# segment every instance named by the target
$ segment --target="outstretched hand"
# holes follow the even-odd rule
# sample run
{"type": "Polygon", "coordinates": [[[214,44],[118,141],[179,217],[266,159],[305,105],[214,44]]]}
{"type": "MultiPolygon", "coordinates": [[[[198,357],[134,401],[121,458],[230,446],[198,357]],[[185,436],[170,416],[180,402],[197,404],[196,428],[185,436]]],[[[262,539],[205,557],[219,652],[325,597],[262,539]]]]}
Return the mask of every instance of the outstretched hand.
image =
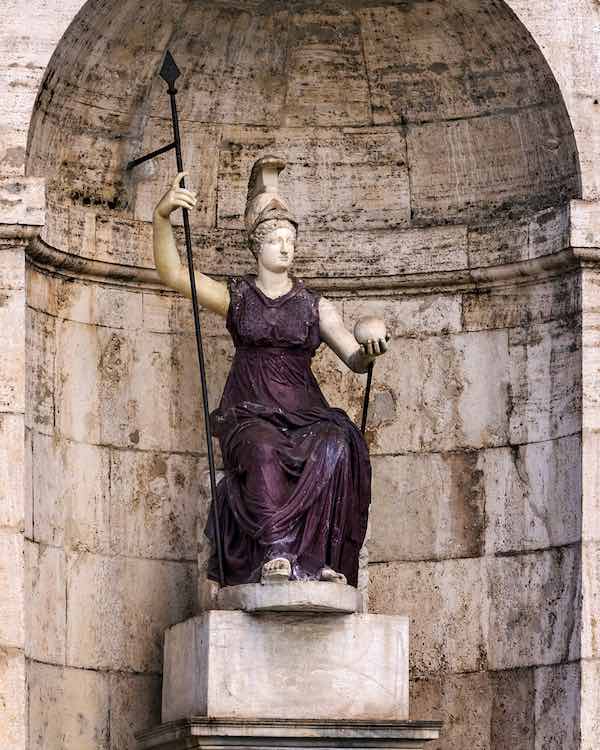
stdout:
{"type": "Polygon", "coordinates": [[[163,218],[167,219],[171,213],[180,208],[191,210],[197,205],[197,194],[180,186],[181,180],[189,173],[184,171],[177,174],[172,183],[157,205],[154,213],[163,218]]]}
{"type": "Polygon", "coordinates": [[[384,338],[372,339],[361,344],[361,351],[365,356],[376,357],[382,355],[388,350],[391,337],[387,332],[384,338]]]}
{"type": "Polygon", "coordinates": [[[370,315],[359,320],[355,326],[354,333],[356,339],[360,346],[361,355],[372,358],[382,355],[388,350],[391,337],[383,319],[370,315]]]}

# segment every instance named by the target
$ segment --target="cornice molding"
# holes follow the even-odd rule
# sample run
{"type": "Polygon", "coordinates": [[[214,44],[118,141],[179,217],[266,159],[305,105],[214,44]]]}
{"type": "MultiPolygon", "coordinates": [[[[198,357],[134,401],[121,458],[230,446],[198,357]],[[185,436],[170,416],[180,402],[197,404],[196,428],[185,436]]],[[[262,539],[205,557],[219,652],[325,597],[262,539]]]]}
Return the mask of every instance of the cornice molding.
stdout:
{"type": "MultiPolygon", "coordinates": [[[[586,263],[600,264],[600,250],[586,248],[582,250],[569,248],[550,255],[497,266],[398,275],[347,277],[303,277],[308,286],[316,290],[341,295],[352,293],[383,296],[401,293],[409,294],[428,293],[435,291],[459,291],[529,283],[566,274],[586,263]]],[[[129,287],[165,290],[159,279],[157,272],[153,269],[118,264],[75,256],[53,247],[34,235],[27,247],[27,256],[30,264],[44,271],[74,278],[129,287]]]]}

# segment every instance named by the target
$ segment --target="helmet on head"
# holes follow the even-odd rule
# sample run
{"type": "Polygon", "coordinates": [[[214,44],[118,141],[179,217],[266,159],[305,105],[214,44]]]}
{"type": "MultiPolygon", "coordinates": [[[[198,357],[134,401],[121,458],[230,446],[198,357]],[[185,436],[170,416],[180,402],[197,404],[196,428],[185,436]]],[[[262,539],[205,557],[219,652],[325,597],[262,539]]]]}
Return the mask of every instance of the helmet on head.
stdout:
{"type": "Polygon", "coordinates": [[[247,203],[245,213],[245,225],[249,235],[253,233],[259,225],[266,221],[275,220],[287,220],[297,228],[298,222],[292,214],[287,202],[279,193],[279,174],[285,167],[287,163],[284,158],[268,155],[257,160],[253,165],[248,185],[247,203]]]}

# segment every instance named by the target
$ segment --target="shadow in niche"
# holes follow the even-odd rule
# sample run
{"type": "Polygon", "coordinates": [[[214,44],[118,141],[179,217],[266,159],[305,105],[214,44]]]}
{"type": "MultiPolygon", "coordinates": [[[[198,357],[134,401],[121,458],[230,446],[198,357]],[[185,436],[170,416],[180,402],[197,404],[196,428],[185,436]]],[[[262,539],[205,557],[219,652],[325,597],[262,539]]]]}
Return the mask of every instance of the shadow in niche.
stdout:
{"type": "MultiPolygon", "coordinates": [[[[31,568],[45,582],[54,567],[62,618],[39,601],[31,605],[41,629],[31,644],[32,733],[46,722],[46,691],[74,704],[89,699],[95,710],[88,729],[71,725],[58,705],[48,731],[66,731],[72,747],[82,745],[85,731],[127,738],[158,721],[162,631],[190,615],[195,605],[195,526],[204,464],[199,407],[193,406],[197,386],[187,306],[153,284],[151,211],[174,170],[168,153],[140,176],[126,177],[123,167],[131,157],[169,142],[169,112],[157,71],[168,46],[184,73],[179,87],[184,153],[200,201],[191,223],[198,267],[220,276],[252,268],[242,225],[249,165],[261,154],[276,151],[290,159],[281,187],[302,223],[296,272],[314,286],[338,296],[349,319],[376,308],[387,316],[398,340],[396,353],[381,370],[370,437],[376,470],[375,533],[394,545],[379,544],[371,601],[376,612],[412,609],[421,637],[414,647],[415,703],[420,714],[470,716],[458,675],[478,669],[487,687],[496,678],[468,656],[484,647],[465,622],[464,647],[458,655],[419,619],[419,603],[394,593],[407,563],[480,558],[483,553],[478,461],[491,461],[484,449],[503,451],[508,438],[506,381],[495,387],[492,366],[508,368],[500,334],[484,335],[484,329],[512,329],[513,353],[536,344],[517,338],[524,316],[500,302],[478,318],[476,279],[536,271],[535,258],[558,258],[568,245],[566,204],[581,193],[576,143],[559,88],[537,45],[509,8],[496,0],[446,2],[222,3],[172,2],[162,14],[156,4],[125,1],[85,4],[56,49],[39,93],[29,135],[27,172],[47,179],[47,225],[30,254],[28,310],[32,365],[29,369],[36,506],[36,539],[51,551],[31,568]],[[417,478],[415,496],[431,485],[456,513],[437,528],[438,508],[384,506],[395,491],[410,498],[399,472],[417,478]],[[476,395],[483,380],[490,399],[476,395]],[[474,489],[461,493],[456,477],[474,489]],[[464,529],[451,526],[455,517],[465,520],[464,529]],[[41,635],[50,629],[54,647],[41,635]]],[[[315,366],[329,399],[356,414],[361,386],[322,353],[315,366]]],[[[221,325],[209,319],[210,386],[217,396],[232,353],[221,325]]],[[[532,320],[543,320],[536,290],[519,298],[532,320]]],[[[423,591],[422,612],[439,600],[432,590],[423,591]]],[[[471,732],[466,718],[447,731],[471,732]]]]}

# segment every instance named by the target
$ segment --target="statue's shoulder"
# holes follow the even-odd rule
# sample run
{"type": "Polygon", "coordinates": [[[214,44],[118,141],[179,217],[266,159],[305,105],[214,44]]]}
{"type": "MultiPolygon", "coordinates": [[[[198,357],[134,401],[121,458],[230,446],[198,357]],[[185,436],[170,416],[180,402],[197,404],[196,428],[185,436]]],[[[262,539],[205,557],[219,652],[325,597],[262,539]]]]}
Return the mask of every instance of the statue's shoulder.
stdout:
{"type": "Polygon", "coordinates": [[[227,278],[227,285],[231,296],[242,296],[248,287],[249,286],[249,282],[246,276],[241,275],[239,276],[231,276],[227,278]]]}

